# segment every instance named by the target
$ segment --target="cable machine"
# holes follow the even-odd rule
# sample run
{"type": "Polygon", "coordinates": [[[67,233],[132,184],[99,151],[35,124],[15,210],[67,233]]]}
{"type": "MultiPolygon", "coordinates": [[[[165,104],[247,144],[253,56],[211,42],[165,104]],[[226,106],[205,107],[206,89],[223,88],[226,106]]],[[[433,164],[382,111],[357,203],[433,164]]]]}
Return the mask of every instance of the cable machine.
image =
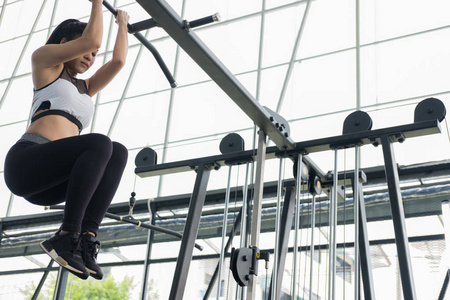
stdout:
{"type": "MultiPolygon", "coordinates": [[[[253,248],[252,253],[258,254],[257,248],[259,236],[260,210],[262,198],[259,192],[263,185],[262,178],[265,158],[267,160],[266,134],[274,141],[279,151],[275,156],[280,157],[284,156],[298,157],[304,154],[332,149],[336,153],[331,192],[330,224],[329,299],[335,299],[334,288],[336,253],[336,206],[340,195],[338,190],[339,176],[337,169],[337,150],[351,147],[356,149],[356,165],[353,178],[355,233],[355,259],[356,263],[355,280],[355,297],[359,296],[359,261],[362,261],[362,273],[366,299],[374,299],[371,273],[364,205],[362,198],[361,183],[359,168],[359,148],[365,144],[382,145],[394,224],[404,296],[408,299],[415,299],[415,289],[411,271],[411,265],[403,210],[392,143],[403,142],[406,138],[440,132],[439,122],[445,117],[445,108],[439,100],[432,98],[422,101],[416,108],[413,124],[379,130],[371,131],[372,121],[365,112],[355,112],[346,119],[342,136],[294,144],[290,136],[288,123],[280,116],[269,109],[261,106],[220,61],[195,34],[165,1],[138,0],[138,2],[152,17],[230,97],[252,120],[260,128],[259,137],[255,186],[250,244],[253,248]]],[[[291,229],[291,223],[288,218],[292,216],[293,209],[283,214],[283,218],[277,216],[276,224],[275,261],[271,286],[271,298],[279,299],[279,283],[283,280],[277,275],[279,267],[286,250],[284,238],[279,238],[279,234],[291,229]]],[[[182,253],[186,250],[182,245],[170,297],[170,299],[181,299],[185,288],[178,282],[185,274],[185,268],[179,265],[189,261],[182,253]],[[177,270],[182,274],[178,278],[177,270]]],[[[195,164],[191,160],[189,168],[197,170],[197,177],[204,173],[209,174],[208,170],[218,167],[216,158],[206,163],[195,164]]],[[[249,287],[247,291],[247,298],[251,298],[255,292],[251,275],[257,270],[253,265],[249,271],[249,287]]],[[[199,225],[188,216],[187,225],[193,222],[193,226],[187,227],[183,236],[193,232],[199,225]]],[[[283,209],[293,207],[291,198],[287,197],[284,202],[283,209]]],[[[306,156],[305,163],[310,169],[320,173],[306,156]]],[[[153,171],[140,171],[138,166],[135,173],[144,177],[153,171]]],[[[193,219],[200,218],[199,207],[192,207],[197,210],[193,219]]],[[[193,197],[198,193],[196,184],[194,188],[193,197]]],[[[292,189],[284,195],[295,195],[292,189]]],[[[281,191],[277,199],[280,205],[281,191]]],[[[191,198],[191,206],[196,199],[191,198]]],[[[297,189],[301,188],[297,181],[297,189]]],[[[231,260],[236,263],[236,257],[231,260]]],[[[223,258],[221,253],[220,265],[223,258]]]]}
{"type": "MultiPolygon", "coordinates": [[[[277,258],[274,262],[270,292],[267,299],[279,299],[285,260],[288,248],[288,234],[292,227],[297,190],[301,190],[303,182],[307,182],[312,195],[318,194],[323,186],[328,186],[330,191],[329,211],[330,215],[328,299],[336,299],[335,289],[336,267],[336,245],[337,203],[344,199],[341,186],[351,183],[353,187],[355,224],[355,248],[357,252],[355,262],[355,296],[359,295],[359,277],[362,279],[365,299],[375,299],[366,222],[366,218],[362,186],[366,179],[364,174],[357,165],[352,175],[337,172],[337,155],[336,155],[334,171],[330,174],[325,174],[308,158],[307,154],[323,151],[335,151],[367,145],[377,146],[381,143],[385,162],[385,169],[390,198],[404,298],[415,299],[415,290],[405,224],[405,217],[398,182],[397,166],[392,148],[393,143],[402,143],[407,139],[441,132],[440,123],[445,116],[445,108],[440,100],[429,97],[418,104],[415,111],[414,123],[405,125],[375,130],[371,130],[371,120],[367,113],[358,111],[348,116],[344,123],[343,135],[327,138],[296,143],[294,149],[281,151],[276,147],[266,148],[265,159],[270,159],[287,157],[295,160],[301,157],[300,166],[301,173],[296,173],[297,180],[286,180],[278,186],[285,190],[281,214],[277,220],[276,233],[277,237],[275,251],[277,258]]],[[[161,175],[188,171],[202,166],[208,170],[217,169],[231,161],[250,161],[255,159],[254,151],[239,151],[216,156],[157,165],[138,165],[134,172],[141,177],[161,175]]],[[[264,252],[262,256],[257,244],[250,243],[248,247],[242,247],[231,251],[231,267],[234,278],[240,286],[247,287],[247,299],[254,299],[249,285],[258,273],[257,260],[263,258],[267,260],[264,252]]],[[[179,255],[184,259],[178,260],[170,299],[182,299],[185,288],[178,283],[186,274],[190,259],[185,256],[186,247],[182,245],[179,255]],[[183,273],[177,273],[178,268],[183,269],[183,273]]],[[[195,226],[185,227],[185,235],[189,235],[191,240],[189,249],[195,240],[196,230],[195,226]]],[[[197,179],[194,189],[193,197],[200,188],[206,194],[206,185],[203,183],[201,188],[197,179]]],[[[254,202],[252,223],[255,222],[255,204],[254,202]]],[[[187,224],[193,223],[188,214],[187,224]]],[[[196,218],[201,217],[198,206],[196,218]]],[[[197,201],[194,196],[191,200],[191,205],[197,201]]],[[[310,251],[314,251],[314,246],[311,242],[310,251]]],[[[311,220],[312,229],[316,221],[311,220]]],[[[280,120],[275,114],[272,118],[280,120]]],[[[257,193],[255,183],[255,194],[253,201],[257,193]]]]}

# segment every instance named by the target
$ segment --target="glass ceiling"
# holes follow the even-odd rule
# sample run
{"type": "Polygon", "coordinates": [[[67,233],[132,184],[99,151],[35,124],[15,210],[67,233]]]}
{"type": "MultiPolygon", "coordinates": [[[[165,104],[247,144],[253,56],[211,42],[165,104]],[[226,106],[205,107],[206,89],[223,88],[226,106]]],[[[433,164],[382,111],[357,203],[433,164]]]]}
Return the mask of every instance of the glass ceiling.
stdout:
{"type": "MultiPolygon", "coordinates": [[[[374,121],[372,130],[412,123],[415,105],[427,97],[439,98],[450,108],[450,1],[389,0],[296,0],[166,0],[183,19],[192,20],[219,12],[222,21],[193,29],[198,36],[261,104],[279,113],[289,121],[292,139],[296,142],[341,135],[344,119],[357,108],[366,111],[374,121]],[[356,5],[359,1],[359,15],[356,5]]],[[[158,154],[158,164],[220,154],[219,145],[222,138],[230,132],[236,132],[244,138],[246,151],[254,148],[255,130],[252,122],[238,107],[160,27],[142,33],[158,50],[178,83],[178,88],[172,89],[152,55],[137,39],[130,35],[127,65],[110,85],[95,97],[96,110],[93,122],[83,133],[100,132],[124,144],[129,150],[129,160],[119,189],[113,202],[127,202],[133,190],[137,193],[137,200],[192,192],[195,173],[191,172],[142,179],[134,174],[134,158],[143,147],[152,147],[158,154]]],[[[88,21],[91,4],[85,0],[0,0],[0,217],[40,213],[46,210],[11,194],[3,180],[4,159],[8,150],[27,129],[33,91],[31,76],[31,53],[43,44],[56,25],[69,17],[88,21]]],[[[442,133],[408,140],[394,146],[397,163],[402,166],[449,159],[450,147],[447,120],[442,122],[442,133]]],[[[80,78],[88,77],[110,58],[117,27],[110,13],[104,8],[104,38],[95,66],[80,78]]],[[[407,219],[409,236],[440,234],[443,230],[439,216],[407,219]]],[[[102,255],[102,263],[123,260],[119,255],[140,260],[145,245],[132,245],[115,252],[111,248],[102,255]]],[[[133,0],[109,0],[113,6],[128,11],[131,24],[151,17],[133,0]]],[[[370,240],[383,240],[394,236],[391,220],[368,223],[370,240]]],[[[380,147],[364,146],[361,150],[361,168],[384,165],[380,147]]],[[[42,254],[29,257],[7,258],[10,268],[44,266],[48,263],[47,255],[42,254]]],[[[328,151],[309,155],[325,173],[333,168],[334,153],[328,151]]],[[[222,168],[211,173],[208,189],[220,189],[226,186],[228,169],[222,168]]],[[[354,167],[353,149],[339,153],[338,170],[350,170],[354,167]]],[[[265,182],[278,180],[279,160],[268,160],[265,167],[265,182]]],[[[442,277],[436,280],[426,271],[414,273],[419,284],[432,286],[425,279],[434,280],[433,291],[439,291],[442,277]]],[[[169,250],[179,248],[155,244],[154,258],[176,257],[169,250]]],[[[384,252],[382,256],[396,267],[395,252],[389,245],[372,247],[384,252]]],[[[434,250],[444,253],[442,244],[435,249],[427,244],[428,250],[416,255],[419,246],[411,245],[415,260],[434,250]]],[[[235,185],[243,185],[245,169],[244,165],[233,172],[235,185]]],[[[387,284],[385,270],[375,268],[375,281],[387,284]]],[[[218,241],[200,240],[208,251],[219,245],[218,241]]],[[[287,160],[283,177],[292,178],[292,164],[287,160]]],[[[25,274],[11,276],[10,281],[29,281],[25,274]]],[[[273,248],[273,238],[263,239],[269,243],[260,248],[273,248]]],[[[7,287],[0,287],[0,295],[8,294],[7,287]]],[[[129,273],[113,269],[117,276],[129,273]]],[[[389,292],[396,288],[390,286],[382,290],[389,292]]],[[[430,289],[420,288],[425,294],[430,289]]],[[[393,285],[396,279],[388,281],[393,285]]]]}
{"type": "MultiPolygon", "coordinates": [[[[223,21],[198,28],[193,30],[260,103],[279,113],[289,121],[293,140],[297,142],[341,134],[344,118],[356,109],[367,111],[373,120],[373,129],[412,123],[415,105],[427,97],[438,97],[448,107],[450,99],[450,44],[449,1],[436,0],[426,4],[422,1],[393,1],[381,0],[361,1],[358,16],[354,0],[324,0],[306,1],[171,0],[167,1],[182,18],[192,20],[219,12],[223,21]]],[[[219,141],[230,132],[239,133],[245,140],[246,150],[253,149],[255,130],[252,122],[236,105],[161,28],[153,28],[144,34],[159,51],[180,86],[172,89],[149,51],[131,36],[127,64],[111,84],[94,98],[96,109],[94,122],[83,133],[100,132],[126,145],[129,150],[129,161],[120,187],[113,202],[125,202],[134,189],[139,199],[192,192],[194,174],[183,173],[162,178],[139,178],[134,175],[134,158],[142,148],[148,146],[157,151],[159,163],[220,154],[219,141]]],[[[30,56],[34,50],[42,45],[53,28],[68,17],[88,21],[90,6],[89,1],[49,0],[2,0],[0,4],[0,173],[3,173],[3,162],[8,149],[26,129],[30,112],[32,89],[30,56]]],[[[450,145],[446,120],[441,134],[413,139],[395,145],[397,163],[404,165],[449,159],[450,145]]],[[[1,175],[0,184],[0,216],[36,213],[44,210],[10,194],[1,175]]],[[[110,13],[104,9],[104,39],[95,66],[80,78],[88,77],[110,57],[117,28],[110,13]]],[[[136,1],[110,0],[113,6],[129,12],[132,24],[150,17],[136,1]]],[[[383,165],[381,149],[368,146],[362,148],[362,168],[383,165]]],[[[311,157],[324,172],[333,169],[333,153],[311,153],[311,157]]],[[[226,184],[226,170],[212,173],[209,188],[223,188],[226,184]]],[[[278,176],[278,162],[267,162],[265,180],[276,180],[278,176]]],[[[352,159],[340,159],[339,169],[352,169],[352,159]]],[[[287,165],[285,177],[292,177],[291,168],[287,165]]]]}

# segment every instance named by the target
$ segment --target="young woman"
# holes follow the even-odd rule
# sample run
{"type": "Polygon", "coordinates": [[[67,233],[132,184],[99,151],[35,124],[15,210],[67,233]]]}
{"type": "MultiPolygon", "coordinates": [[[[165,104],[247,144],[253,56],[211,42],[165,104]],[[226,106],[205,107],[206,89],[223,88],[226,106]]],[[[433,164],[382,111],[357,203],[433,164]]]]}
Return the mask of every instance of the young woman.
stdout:
{"type": "Polygon", "coordinates": [[[128,48],[127,25],[129,17],[126,12],[119,10],[115,20],[118,25],[118,32],[111,60],[104,65],[91,77],[85,80],[77,79],[77,75],[86,72],[93,64],[102,40],[103,31],[102,8],[102,0],[88,0],[93,3],[88,24],[72,19],[64,21],[54,30],[46,44],[32,53],[32,76],[34,88],[31,123],[23,136],[8,152],[5,163],[5,182],[13,193],[26,199],[33,204],[46,206],[66,202],[61,228],[49,239],[41,242],[42,249],[61,265],[80,278],[86,279],[90,275],[99,280],[104,276],[96,260],[100,244],[96,237],[96,233],[117,189],[127,160],[128,152],[124,146],[100,134],[88,134],[80,135],[81,130],[89,126],[94,110],[92,97],[106,86],[124,66],[128,48]]]}

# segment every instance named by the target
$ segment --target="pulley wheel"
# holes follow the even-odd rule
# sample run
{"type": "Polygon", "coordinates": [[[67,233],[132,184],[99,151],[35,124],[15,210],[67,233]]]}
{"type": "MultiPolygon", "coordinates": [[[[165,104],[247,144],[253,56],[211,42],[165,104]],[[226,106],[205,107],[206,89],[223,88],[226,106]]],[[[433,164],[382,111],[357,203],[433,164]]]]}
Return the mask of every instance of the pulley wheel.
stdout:
{"type": "Polygon", "coordinates": [[[365,112],[357,110],[349,115],[348,115],[344,122],[343,129],[343,134],[347,134],[352,133],[367,131],[371,130],[372,126],[372,120],[369,115],[365,112]]]}
{"type": "Polygon", "coordinates": [[[441,100],[434,98],[427,98],[419,103],[415,108],[414,117],[414,123],[425,121],[434,120],[438,119],[440,123],[445,117],[446,113],[446,109],[444,105],[441,100]]]}
{"type": "Polygon", "coordinates": [[[226,135],[222,140],[219,147],[222,154],[244,151],[244,141],[242,137],[238,134],[234,133],[229,133],[231,134],[226,135]]]}
{"type": "Polygon", "coordinates": [[[157,153],[152,149],[148,147],[144,147],[136,156],[135,161],[135,166],[137,167],[141,167],[155,165],[157,162],[157,153]]]}

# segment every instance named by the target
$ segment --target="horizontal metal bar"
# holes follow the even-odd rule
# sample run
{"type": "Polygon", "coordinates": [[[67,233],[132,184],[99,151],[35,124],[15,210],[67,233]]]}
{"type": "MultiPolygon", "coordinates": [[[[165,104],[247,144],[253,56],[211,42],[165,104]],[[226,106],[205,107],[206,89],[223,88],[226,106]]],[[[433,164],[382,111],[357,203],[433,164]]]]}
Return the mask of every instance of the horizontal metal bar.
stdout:
{"type": "MultiPolygon", "coordinates": [[[[20,228],[28,230],[28,232],[13,233],[19,225],[16,219],[12,227],[5,219],[5,235],[14,235],[8,238],[4,236],[0,248],[0,258],[15,257],[39,254],[43,253],[38,243],[52,234],[43,234],[47,227],[42,230],[42,225],[53,225],[55,232],[62,216],[61,210],[59,220],[50,220],[52,224],[36,223],[32,215],[24,217],[20,224],[20,228]]],[[[402,191],[406,219],[411,218],[440,215],[442,211],[441,204],[443,200],[449,199],[450,191],[448,186],[436,188],[420,188],[402,191]]],[[[131,225],[122,225],[116,223],[100,227],[99,234],[103,249],[114,247],[126,246],[131,244],[147,244],[147,230],[142,228],[136,228],[131,225]]],[[[382,190],[380,196],[370,195],[365,195],[365,203],[368,222],[392,220],[392,216],[388,200],[388,193],[382,190]]],[[[196,241],[216,237],[222,225],[220,214],[224,211],[219,209],[214,211],[203,212],[203,217],[196,241]],[[210,221],[215,217],[214,222],[210,221]]],[[[275,211],[273,203],[263,205],[264,212],[262,217],[261,232],[273,232],[273,223],[275,211]]],[[[349,224],[353,221],[353,205],[338,204],[339,215],[346,218],[338,218],[338,225],[349,224]]],[[[162,211],[181,207],[174,202],[186,202],[178,196],[178,200],[168,197],[154,199],[162,211]]],[[[315,222],[317,227],[328,226],[328,207],[325,201],[318,209],[315,222]]],[[[185,215],[179,214],[169,218],[173,220],[178,219],[182,222],[165,222],[163,227],[182,233],[185,215]]],[[[264,198],[276,197],[278,182],[269,182],[264,185],[264,198]]],[[[220,190],[206,197],[206,204],[216,205],[219,199],[225,199],[225,190],[220,190]]],[[[160,243],[176,241],[179,239],[163,233],[155,233],[155,243],[160,243]]],[[[148,213],[147,199],[136,201],[135,212],[148,213]]],[[[302,221],[301,228],[310,228],[310,210],[306,209],[301,215],[302,221]]],[[[128,212],[129,206],[128,202],[112,204],[111,211],[128,212]]],[[[422,172],[420,167],[417,174],[418,178],[431,175],[422,172]]],[[[242,193],[238,193],[237,202],[242,201],[242,193]]],[[[409,241],[414,241],[415,237],[409,237],[409,241]]],[[[432,165],[429,170],[433,173],[432,165]]],[[[400,179],[402,172],[400,167],[400,179]]],[[[182,206],[187,207],[187,203],[182,206]]]]}
{"type": "MultiPolygon", "coordinates": [[[[49,271],[58,271],[59,267],[45,267],[43,268],[13,269],[12,270],[0,271],[0,276],[5,276],[23,274],[39,273],[49,271]]],[[[103,268],[112,267],[135,266],[144,264],[144,260],[134,260],[130,261],[113,262],[105,263],[100,263],[99,266],[103,268]]],[[[414,242],[435,241],[444,240],[444,234],[436,234],[432,235],[427,235],[411,237],[409,238],[409,242],[413,243],[414,242]]],[[[385,245],[391,245],[395,244],[395,239],[382,239],[370,241],[370,246],[385,245]]],[[[171,263],[176,262],[177,257],[169,257],[167,258],[153,259],[149,260],[149,264],[171,263]]],[[[220,254],[206,254],[204,255],[193,255],[192,260],[218,259],[220,254]]],[[[344,243],[338,243],[336,248],[352,248],[355,244],[352,242],[348,242],[344,243]]],[[[325,243],[320,245],[315,245],[314,250],[327,250],[329,246],[325,243]]],[[[297,251],[310,251],[310,246],[300,246],[297,251]]],[[[263,249],[263,251],[267,251],[273,255],[273,249],[263,249]]],[[[290,247],[288,249],[288,253],[292,253],[294,248],[290,247]]],[[[229,257],[231,253],[228,253],[224,256],[229,257]]]]}
{"type": "MultiPolygon", "coordinates": [[[[371,144],[375,146],[381,144],[380,137],[386,135],[390,136],[393,142],[402,142],[408,138],[417,137],[441,132],[441,127],[438,120],[427,121],[392,127],[369,131],[365,131],[301,142],[297,142],[294,149],[286,151],[281,151],[276,147],[267,147],[266,159],[272,159],[282,155],[295,156],[299,153],[307,154],[312,153],[330,150],[336,148],[346,148],[371,144]]],[[[178,173],[192,170],[196,166],[203,163],[215,164],[217,168],[227,165],[227,161],[246,161],[256,159],[256,153],[252,150],[244,151],[227,154],[167,163],[158,165],[145,166],[135,167],[135,173],[141,177],[146,177],[178,173]]],[[[303,159],[310,169],[315,170],[318,176],[324,179],[324,174],[308,156],[304,156],[303,159]]]]}

